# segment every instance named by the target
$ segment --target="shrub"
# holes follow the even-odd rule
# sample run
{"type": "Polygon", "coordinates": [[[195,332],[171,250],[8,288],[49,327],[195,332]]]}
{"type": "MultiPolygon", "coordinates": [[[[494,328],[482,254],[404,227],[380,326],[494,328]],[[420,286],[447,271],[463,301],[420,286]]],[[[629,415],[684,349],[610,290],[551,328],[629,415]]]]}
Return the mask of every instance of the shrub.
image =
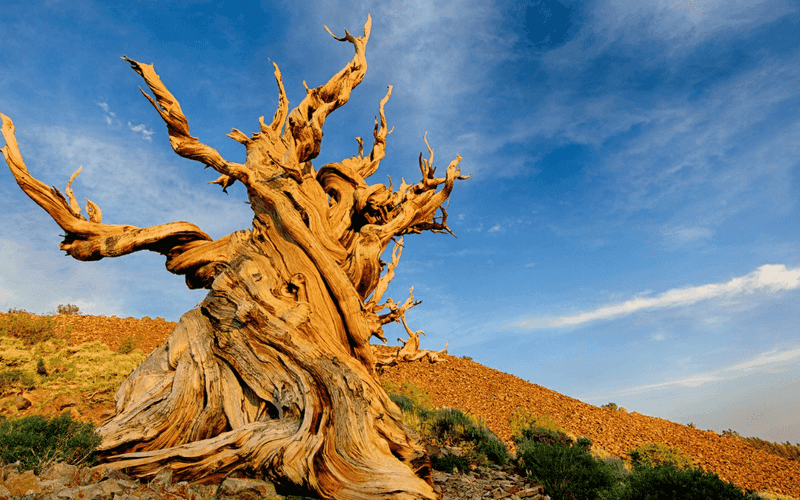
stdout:
{"type": "Polygon", "coordinates": [[[555,500],[587,500],[596,498],[599,491],[612,487],[618,481],[611,469],[603,462],[594,458],[581,447],[562,444],[548,444],[528,440],[522,443],[518,449],[518,467],[521,473],[526,474],[540,483],[544,487],[546,494],[555,500]]]}
{"type": "Polygon", "coordinates": [[[654,467],[639,467],[625,479],[624,485],[599,493],[600,500],[670,500],[678,499],[687,500],[712,500],[757,499],[759,495],[747,494],[733,484],[724,481],[713,473],[707,473],[700,469],[680,469],[668,464],[654,467]]]}
{"type": "Polygon", "coordinates": [[[445,472],[452,473],[455,468],[465,472],[471,469],[467,460],[463,457],[449,455],[447,456],[435,456],[431,457],[431,461],[433,469],[445,472]]]}
{"type": "Polygon", "coordinates": [[[56,322],[50,317],[36,318],[21,310],[9,309],[8,313],[5,319],[0,320],[0,335],[8,336],[17,338],[23,341],[28,346],[56,337],[56,322]]]}
{"type": "Polygon", "coordinates": [[[463,458],[469,463],[481,466],[492,462],[498,464],[506,464],[511,458],[506,445],[495,436],[489,430],[481,421],[476,421],[459,409],[453,408],[445,408],[433,412],[432,416],[425,426],[426,431],[424,435],[428,439],[443,445],[461,447],[463,454],[463,458]]]}
{"type": "Polygon", "coordinates": [[[75,315],[80,314],[79,307],[75,305],[71,304],[64,305],[58,305],[57,310],[58,314],[69,315],[75,315]]]}
{"type": "Polygon", "coordinates": [[[618,407],[616,403],[610,402],[606,404],[601,406],[601,408],[609,410],[616,411],[618,410],[618,407]]]}
{"type": "Polygon", "coordinates": [[[42,468],[51,462],[65,462],[69,464],[76,465],[86,462],[94,463],[93,453],[102,440],[95,432],[91,424],[74,421],[65,413],[50,420],[38,415],[15,420],[7,420],[0,422],[0,459],[5,465],[20,461],[20,470],[31,470],[36,474],[40,473],[42,468]]]}
{"type": "MultiPolygon", "coordinates": [[[[459,409],[453,408],[434,409],[427,394],[414,384],[406,381],[401,386],[386,380],[383,385],[392,401],[402,410],[404,422],[427,440],[436,442],[442,445],[462,447],[463,456],[458,458],[475,465],[484,465],[490,463],[505,464],[512,458],[505,444],[492,434],[482,422],[476,421],[459,409]]],[[[444,462],[442,470],[451,471],[454,466],[444,462]]],[[[432,457],[432,459],[439,459],[443,457],[432,457]]]]}
{"type": "MultiPolygon", "coordinates": [[[[529,427],[522,430],[521,435],[514,438],[515,444],[519,447],[523,447],[528,442],[549,445],[566,445],[568,446],[573,444],[573,439],[563,432],[555,431],[541,427],[529,427]]],[[[591,441],[589,441],[589,446],[591,445],[591,441]]]]}
{"type": "Polygon", "coordinates": [[[469,417],[463,413],[460,409],[454,408],[447,408],[437,411],[430,425],[430,429],[431,437],[441,443],[449,445],[454,445],[456,441],[463,437],[473,424],[469,417]]]}
{"type": "MultiPolygon", "coordinates": [[[[411,405],[418,409],[429,411],[433,411],[433,405],[430,401],[428,394],[412,382],[405,382],[401,385],[389,381],[385,381],[382,386],[390,396],[404,396],[411,405]]],[[[396,404],[400,405],[395,401],[396,404]]]]}
{"type": "Polygon", "coordinates": [[[524,429],[534,427],[542,428],[550,430],[554,432],[566,434],[565,429],[547,414],[543,415],[536,414],[533,410],[519,407],[514,410],[509,418],[509,424],[511,428],[513,437],[520,436],[524,429]]]}
{"type": "Polygon", "coordinates": [[[482,462],[477,465],[483,465],[487,460],[494,463],[502,465],[506,464],[512,457],[505,444],[492,434],[485,425],[476,424],[467,428],[462,437],[465,442],[473,443],[477,461],[482,462]]]}
{"type": "Polygon", "coordinates": [[[589,438],[581,436],[580,438],[579,436],[576,442],[576,445],[581,448],[588,453],[591,449],[592,445],[592,441],[589,438]]]}
{"type": "Polygon", "coordinates": [[[21,386],[24,390],[29,390],[35,388],[35,381],[32,375],[24,371],[17,369],[11,369],[0,372],[0,394],[2,394],[8,389],[15,386],[21,386]]]}
{"type": "Polygon", "coordinates": [[[129,354],[135,349],[138,342],[131,334],[122,339],[119,346],[118,351],[121,354],[129,354]]]}
{"type": "Polygon", "coordinates": [[[627,452],[631,458],[634,468],[638,468],[645,467],[650,468],[662,465],[671,465],[676,468],[682,470],[686,470],[694,468],[694,463],[690,456],[684,454],[678,447],[671,447],[658,443],[647,443],[627,452]]]}
{"type": "Polygon", "coordinates": [[[631,474],[630,466],[624,461],[618,457],[614,456],[609,456],[599,459],[605,464],[606,468],[611,471],[617,482],[624,482],[627,477],[631,474]]]}

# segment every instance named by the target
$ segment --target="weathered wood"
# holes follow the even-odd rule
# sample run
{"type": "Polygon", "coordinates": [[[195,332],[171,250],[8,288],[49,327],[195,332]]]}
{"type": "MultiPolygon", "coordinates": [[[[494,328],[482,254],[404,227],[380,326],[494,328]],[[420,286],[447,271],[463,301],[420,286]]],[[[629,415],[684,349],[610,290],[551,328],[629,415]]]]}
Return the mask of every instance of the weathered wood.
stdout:
{"type": "Polygon", "coordinates": [[[334,38],[354,45],[355,57],[324,85],[309,90],[300,104],[290,112],[280,72],[275,65],[279,94],[278,108],[270,125],[259,119],[259,131],[249,137],[235,128],[229,135],[246,147],[246,163],[232,163],[190,134],[188,122],[176,100],[151,66],[123,57],[144,80],[152,95],[142,91],[164,120],[174,152],[213,168],[221,175],[211,182],[226,188],[238,181],[245,186],[254,216],[252,227],[214,241],[190,222],[176,222],[147,228],[102,224],[100,208],[88,201],[89,221],[82,216],[69,184],[66,197],[32,177],[22,161],[11,120],[2,114],[3,154],[21,189],[53,217],[66,235],[60,247],[77,260],[95,260],[148,249],[166,255],[168,271],[186,276],[187,287],[209,289],[204,302],[184,315],[166,343],[154,351],[125,381],[116,395],[116,414],[98,429],[104,461],[139,477],[150,477],[165,468],[189,480],[243,469],[309,490],[329,499],[439,498],[431,486],[430,461],[375,376],[376,360],[369,340],[374,336],[385,341],[382,325],[401,321],[410,337],[393,362],[427,357],[434,362],[437,353],[419,350],[419,333],[406,326],[405,313],[416,304],[412,293],[403,304],[383,298],[402,253],[402,235],[425,231],[449,232],[444,206],[456,180],[462,179],[457,156],[442,177],[435,177],[432,148],[427,159],[419,158],[422,181],[411,186],[403,181],[398,189],[365,180],[379,169],[388,132],[384,109],[392,90],[381,100],[371,153],[365,157],[360,137],[358,155],[315,169],[311,162],[320,152],[323,125],[328,114],[346,103],[366,72],[365,50],[372,24],[369,18],[360,37],[334,38]],[[392,240],[396,243],[388,266],[380,258],[392,240]]]}

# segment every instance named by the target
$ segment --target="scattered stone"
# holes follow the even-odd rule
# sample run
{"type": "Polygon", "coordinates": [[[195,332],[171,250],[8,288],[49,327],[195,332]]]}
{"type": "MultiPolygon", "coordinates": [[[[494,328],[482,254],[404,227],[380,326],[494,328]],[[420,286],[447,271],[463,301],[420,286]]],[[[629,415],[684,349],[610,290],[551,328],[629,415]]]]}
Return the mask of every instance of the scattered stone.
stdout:
{"type": "Polygon", "coordinates": [[[530,482],[526,477],[520,476],[511,466],[499,466],[493,465],[488,468],[462,473],[447,474],[436,470],[432,475],[435,489],[443,495],[443,500],[550,500],[549,496],[545,495],[543,487],[536,483],[530,482]]]}
{"type": "Polygon", "coordinates": [[[274,485],[266,481],[253,479],[227,478],[223,482],[216,494],[217,500],[279,500],[284,498],[277,495],[274,485]]]}
{"type": "Polygon", "coordinates": [[[4,483],[12,496],[23,496],[32,493],[42,492],[36,477],[32,471],[26,471],[21,473],[13,472],[9,473],[4,483]]]}
{"type": "Polygon", "coordinates": [[[21,395],[17,395],[12,399],[12,404],[17,410],[21,411],[31,407],[32,403],[29,399],[21,395]]]}
{"type": "Polygon", "coordinates": [[[78,471],[78,467],[63,463],[56,463],[43,470],[39,477],[40,482],[45,482],[54,481],[54,484],[58,484],[66,486],[71,484],[75,478],[78,471]]]}
{"type": "Polygon", "coordinates": [[[168,469],[164,469],[157,473],[155,477],[149,484],[149,488],[157,493],[163,493],[167,492],[167,489],[172,485],[173,471],[168,469]]]}

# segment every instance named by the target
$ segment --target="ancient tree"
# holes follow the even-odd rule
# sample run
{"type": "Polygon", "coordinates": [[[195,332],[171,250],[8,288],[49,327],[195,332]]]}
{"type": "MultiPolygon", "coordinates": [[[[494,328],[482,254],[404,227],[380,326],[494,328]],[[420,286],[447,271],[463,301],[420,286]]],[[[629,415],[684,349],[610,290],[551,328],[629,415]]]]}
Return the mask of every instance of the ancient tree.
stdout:
{"type": "Polygon", "coordinates": [[[417,184],[384,185],[365,181],[379,168],[388,132],[384,109],[392,87],[380,103],[371,152],[365,156],[360,138],[357,155],[316,169],[311,162],[319,153],[326,116],[344,104],[366,73],[365,50],[372,22],[368,18],[362,37],[333,38],[353,45],[355,57],[324,85],[306,91],[305,98],[290,112],[280,72],[274,67],[279,92],[277,110],[270,124],[261,119],[259,131],[249,136],[235,129],[228,135],[246,147],[246,163],[227,162],[216,150],[193,137],[179,103],[151,66],[123,57],[142,78],[154,96],[142,91],[166,124],[171,145],[176,153],[218,171],[219,177],[211,182],[225,189],[237,181],[245,186],[253,215],[252,228],[213,240],[192,223],[176,222],[144,228],[103,223],[100,207],[87,200],[88,221],[82,214],[70,186],[78,172],[68,181],[65,195],[33,178],[22,161],[11,120],[2,114],[3,156],[22,190],[53,217],[66,234],[59,247],[77,260],[90,261],[148,249],[166,256],[167,270],[185,277],[187,287],[210,290],[200,306],[184,314],[170,337],[129,376],[116,395],[116,413],[98,429],[105,463],[139,477],[149,477],[163,469],[172,469],[177,477],[193,480],[242,469],[315,492],[325,498],[438,498],[431,486],[429,458],[377,380],[371,337],[383,338],[382,325],[396,321],[405,323],[404,313],[415,304],[413,296],[401,302],[383,298],[402,252],[402,235],[424,231],[449,232],[445,204],[456,180],[462,179],[457,156],[441,178],[434,175],[433,156],[418,159],[422,178],[417,184]],[[388,264],[380,258],[391,242],[395,244],[388,264]]]}

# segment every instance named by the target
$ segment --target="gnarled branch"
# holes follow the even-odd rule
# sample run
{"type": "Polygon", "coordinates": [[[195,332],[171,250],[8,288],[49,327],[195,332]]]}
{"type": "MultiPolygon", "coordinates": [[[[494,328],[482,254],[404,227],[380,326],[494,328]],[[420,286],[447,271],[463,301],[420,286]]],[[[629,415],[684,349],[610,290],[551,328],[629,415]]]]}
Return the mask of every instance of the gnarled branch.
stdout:
{"type": "MultiPolygon", "coordinates": [[[[192,275],[209,263],[208,259],[202,262],[195,261],[190,258],[184,258],[180,266],[172,266],[169,261],[194,248],[196,254],[200,254],[197,249],[211,241],[211,237],[189,222],[174,222],[145,228],[129,225],[114,225],[101,223],[101,212],[98,206],[87,200],[87,211],[91,219],[87,221],[81,214],[71,186],[80,169],[71,176],[66,189],[69,203],[56,187],[50,188],[32,176],[25,165],[16,140],[14,125],[10,118],[0,113],[3,123],[1,131],[6,143],[0,150],[19,186],[31,199],[44,209],[66,233],[60,247],[76,260],[93,261],[108,257],[116,257],[142,250],[149,250],[168,256],[167,267],[176,274],[187,274],[187,283],[193,288],[208,285],[208,277],[200,279],[192,275]]],[[[217,260],[225,261],[221,255],[217,260]]]]}
{"type": "Polygon", "coordinates": [[[155,100],[141,88],[139,89],[157,111],[167,126],[171,145],[176,153],[183,157],[197,161],[213,168],[225,176],[244,182],[247,176],[247,168],[243,165],[225,160],[215,149],[200,142],[190,134],[188,122],[176,98],[171,94],[155,71],[153,65],[139,63],[125,56],[121,56],[143,79],[155,96],[155,100]]]}

